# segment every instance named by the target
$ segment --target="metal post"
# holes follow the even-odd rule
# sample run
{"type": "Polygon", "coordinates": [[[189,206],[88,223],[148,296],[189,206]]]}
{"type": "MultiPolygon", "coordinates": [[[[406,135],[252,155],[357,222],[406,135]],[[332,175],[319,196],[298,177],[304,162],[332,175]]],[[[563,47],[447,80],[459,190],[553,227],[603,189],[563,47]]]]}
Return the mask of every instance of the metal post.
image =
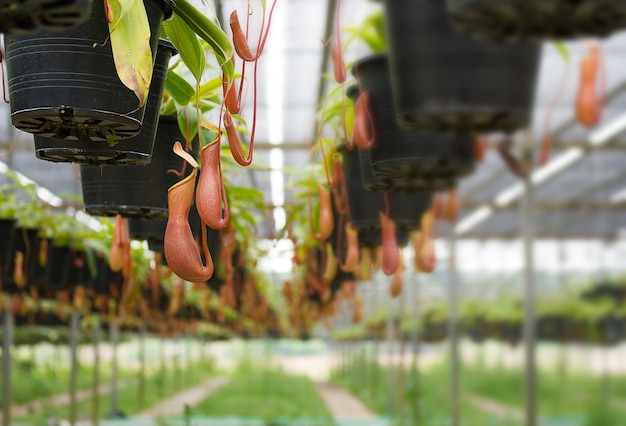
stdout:
{"type": "Polygon", "coordinates": [[[456,233],[454,223],[450,225],[449,240],[449,259],[448,263],[449,271],[449,289],[448,287],[449,307],[448,332],[450,344],[449,352],[450,360],[450,405],[452,426],[459,426],[460,422],[460,403],[459,380],[459,372],[460,368],[459,351],[458,316],[459,292],[456,265],[456,233]]]}
{"type": "Polygon", "coordinates": [[[412,309],[413,325],[411,331],[412,352],[411,373],[411,379],[413,383],[413,388],[415,389],[415,393],[411,402],[414,424],[421,424],[421,412],[420,407],[421,393],[420,384],[419,361],[419,305],[420,300],[419,295],[419,281],[417,272],[412,272],[413,279],[411,285],[413,305],[412,309]]]}
{"type": "MultiPolygon", "coordinates": [[[[4,310],[3,317],[3,328],[2,351],[2,426],[10,426],[11,420],[11,347],[13,343],[14,320],[13,315],[8,308],[4,310]]],[[[7,306],[11,305],[9,296],[7,306]]]]}
{"type": "Polygon", "coordinates": [[[139,340],[139,355],[140,369],[139,373],[138,394],[138,399],[139,407],[143,408],[145,404],[145,344],[146,326],[147,325],[143,324],[140,329],[139,340]]]}
{"type": "MultiPolygon", "coordinates": [[[[406,398],[405,397],[405,380],[406,376],[404,367],[406,343],[404,333],[400,327],[397,333],[399,341],[398,342],[398,356],[395,364],[396,368],[397,382],[396,390],[395,394],[398,398],[399,406],[404,407],[406,398]]],[[[406,299],[407,286],[405,284],[399,297],[398,316],[400,319],[404,318],[406,299]]]]}
{"type": "Polygon", "coordinates": [[[99,345],[100,335],[100,322],[98,316],[96,315],[93,320],[92,339],[92,343],[94,359],[93,369],[92,392],[92,411],[91,415],[92,419],[92,423],[94,426],[98,426],[99,422],[99,401],[100,397],[99,393],[100,377],[99,373],[100,363],[99,345]]]}
{"type": "Polygon", "coordinates": [[[174,387],[176,390],[180,390],[182,386],[181,385],[181,378],[180,363],[181,353],[180,355],[181,349],[181,338],[178,333],[175,338],[175,342],[174,361],[174,387]]]}
{"type": "Polygon", "coordinates": [[[190,367],[192,363],[191,361],[190,346],[190,338],[191,332],[187,327],[185,330],[185,341],[184,345],[185,355],[185,386],[189,381],[189,373],[194,374],[190,367]]]}
{"type": "Polygon", "coordinates": [[[386,342],[388,357],[388,364],[386,369],[387,381],[387,412],[389,417],[394,417],[394,413],[395,409],[394,405],[395,387],[395,377],[393,365],[390,363],[393,354],[394,340],[394,333],[393,300],[390,294],[388,297],[388,312],[386,324],[386,342]]]}
{"type": "Polygon", "coordinates": [[[118,382],[118,352],[117,354],[118,346],[118,326],[117,319],[113,318],[109,325],[109,331],[112,354],[112,373],[111,384],[110,405],[110,409],[109,413],[110,417],[117,417],[119,413],[117,400],[118,382]]]}
{"type": "MultiPolygon", "coordinates": [[[[523,331],[525,366],[524,394],[525,408],[525,426],[536,426],[537,422],[536,403],[536,376],[535,353],[535,300],[534,277],[534,200],[532,183],[528,177],[523,180],[524,184],[524,192],[521,204],[521,225],[523,241],[524,263],[524,312],[523,331]]],[[[532,153],[529,148],[525,153],[526,164],[531,164],[532,153]]]]}
{"type": "MultiPolygon", "coordinates": [[[[371,365],[372,371],[371,375],[372,379],[372,385],[370,389],[372,390],[372,394],[377,395],[379,391],[380,377],[379,378],[380,368],[380,343],[381,339],[377,329],[376,328],[374,337],[373,348],[373,352],[372,359],[373,361],[371,365]]],[[[376,312],[380,305],[380,300],[383,300],[379,295],[378,286],[378,282],[374,282],[372,285],[373,303],[372,312],[376,312]]]]}
{"type": "Polygon", "coordinates": [[[76,393],[77,375],[78,365],[77,358],[77,354],[79,326],[80,313],[74,312],[71,317],[70,322],[70,372],[69,395],[70,399],[69,410],[69,422],[71,426],[75,426],[77,419],[76,393]]]}
{"type": "Polygon", "coordinates": [[[167,373],[166,360],[166,341],[164,336],[161,336],[160,343],[160,377],[161,381],[160,392],[160,397],[164,397],[166,393],[166,377],[167,373]]]}

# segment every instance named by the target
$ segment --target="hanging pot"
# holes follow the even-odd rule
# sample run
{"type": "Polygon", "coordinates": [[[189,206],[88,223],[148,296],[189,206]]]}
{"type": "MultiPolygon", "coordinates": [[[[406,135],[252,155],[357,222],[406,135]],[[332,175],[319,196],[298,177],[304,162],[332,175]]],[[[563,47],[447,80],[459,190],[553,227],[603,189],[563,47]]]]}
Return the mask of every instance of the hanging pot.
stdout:
{"type": "Polygon", "coordinates": [[[368,93],[369,104],[368,108],[373,124],[374,145],[366,151],[362,152],[362,161],[371,165],[373,175],[380,180],[386,190],[394,192],[443,191],[454,188],[458,179],[471,173],[474,167],[473,143],[470,137],[428,132],[421,132],[402,128],[397,125],[387,55],[376,55],[358,61],[352,69],[360,85],[349,88],[347,95],[356,101],[360,90],[368,93]]]}
{"type": "Polygon", "coordinates": [[[45,274],[47,287],[50,287],[59,290],[67,288],[66,281],[67,271],[69,267],[70,257],[70,248],[66,245],[57,245],[53,242],[50,247],[49,255],[45,274]]]}
{"type": "MultiPolygon", "coordinates": [[[[338,148],[338,152],[342,154],[343,160],[343,170],[346,187],[350,218],[350,223],[354,228],[359,230],[359,241],[361,241],[362,231],[366,231],[365,236],[369,234],[370,240],[373,235],[369,231],[380,233],[380,218],[379,213],[386,211],[385,194],[378,192],[369,191],[365,188],[361,166],[359,158],[361,154],[356,148],[351,151],[342,145],[338,148]]],[[[399,245],[404,246],[408,241],[408,234],[419,227],[420,219],[422,215],[430,206],[433,196],[429,193],[417,193],[413,194],[387,193],[389,204],[389,215],[394,221],[396,225],[397,240],[399,245]]]]}
{"type": "Polygon", "coordinates": [[[89,17],[93,0],[3,0],[0,3],[0,32],[6,34],[23,34],[41,30],[48,31],[59,31],[79,25],[89,17]]]}
{"type": "Polygon", "coordinates": [[[109,266],[107,258],[101,254],[96,254],[95,257],[96,263],[95,273],[85,264],[84,277],[85,287],[91,290],[98,295],[109,295],[109,282],[115,282],[118,276],[121,276],[121,273],[112,271],[109,266]]]}
{"type": "Polygon", "coordinates": [[[13,230],[12,243],[9,250],[9,258],[3,269],[3,291],[10,293],[18,292],[25,289],[29,279],[30,271],[34,269],[37,261],[37,250],[39,237],[37,228],[26,228],[17,226],[13,230]],[[24,278],[24,287],[20,288],[15,281],[16,272],[15,267],[21,267],[21,274],[24,278]],[[22,257],[21,264],[16,261],[19,255],[22,257]]]}
{"type": "MultiPolygon", "coordinates": [[[[167,219],[167,190],[181,179],[167,170],[182,170],[186,162],[172,151],[172,147],[175,141],[185,141],[181,132],[176,117],[162,116],[159,120],[156,140],[152,160],[148,165],[144,166],[81,165],[81,181],[83,198],[86,212],[96,216],[114,216],[118,214],[128,218],[167,219]]],[[[199,150],[199,143],[196,136],[191,145],[194,158],[199,150]]]]}
{"type": "Polygon", "coordinates": [[[441,0],[384,0],[384,8],[395,106],[398,122],[403,127],[418,130],[453,131],[458,133],[498,131],[509,132],[525,127],[529,123],[539,62],[540,44],[535,42],[526,42],[508,46],[503,46],[479,41],[455,32],[449,24],[445,2],[441,0]]]}
{"type": "Polygon", "coordinates": [[[15,225],[16,221],[15,219],[0,219],[0,241],[3,241],[0,244],[0,266],[3,272],[10,261],[11,255],[11,251],[15,225]]]}
{"type": "Polygon", "coordinates": [[[452,25],[458,31],[480,38],[504,42],[516,41],[524,37],[537,37],[553,39],[566,39],[578,37],[604,37],[626,27],[626,1],[621,0],[489,0],[447,0],[449,18],[452,25]]]}
{"type": "Polygon", "coordinates": [[[34,249],[33,256],[29,264],[28,281],[29,285],[41,288],[46,286],[46,274],[49,257],[53,239],[40,237],[36,240],[36,245],[34,249]]]}
{"type": "Polygon", "coordinates": [[[152,78],[148,95],[140,134],[136,136],[121,140],[112,146],[108,142],[92,140],[88,141],[67,139],[63,140],[38,135],[34,136],[36,157],[40,159],[56,162],[66,162],[100,164],[112,164],[145,165],[151,160],[162,98],[169,61],[177,52],[169,41],[159,40],[152,78]]]}
{"type": "Polygon", "coordinates": [[[68,259],[68,266],[65,278],[65,285],[70,288],[73,288],[83,284],[87,276],[87,271],[85,255],[84,251],[75,249],[71,247],[70,248],[68,259]]]}
{"type": "MultiPolygon", "coordinates": [[[[128,221],[129,227],[129,234],[132,239],[145,240],[148,242],[148,246],[151,251],[164,252],[164,236],[167,223],[167,219],[131,219],[128,221]]],[[[194,235],[201,236],[201,225],[200,218],[194,203],[190,209],[189,220],[190,226],[194,235]]],[[[210,251],[213,255],[219,251],[219,232],[207,227],[207,235],[210,251]]],[[[163,265],[167,265],[164,255],[162,258],[163,265]]]]}
{"type": "MultiPolygon", "coordinates": [[[[117,75],[110,43],[108,42],[109,30],[102,2],[94,2],[89,19],[80,26],[60,32],[40,32],[30,35],[13,35],[5,37],[8,84],[12,124],[19,129],[42,136],[73,140],[106,142],[117,141],[137,135],[140,131],[145,107],[138,108],[138,100],[133,91],[124,86],[117,75]]],[[[164,0],[145,0],[151,36],[149,41],[154,60],[156,53],[161,22],[172,14],[172,5],[164,0]]]]}

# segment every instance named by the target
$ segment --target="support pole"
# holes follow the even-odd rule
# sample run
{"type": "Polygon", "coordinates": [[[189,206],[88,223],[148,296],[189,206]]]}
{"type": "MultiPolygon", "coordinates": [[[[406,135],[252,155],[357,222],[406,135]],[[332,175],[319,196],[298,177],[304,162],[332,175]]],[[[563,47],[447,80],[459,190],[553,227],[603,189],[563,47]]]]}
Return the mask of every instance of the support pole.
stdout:
{"type": "MultiPolygon", "coordinates": [[[[535,299],[534,276],[534,203],[533,185],[528,177],[524,181],[524,192],[521,204],[521,225],[523,241],[524,265],[524,318],[523,325],[524,355],[525,360],[524,367],[524,378],[525,426],[537,426],[536,399],[536,378],[535,345],[536,338],[535,323],[535,299]]],[[[532,156],[531,150],[527,149],[525,153],[526,164],[531,164],[532,156]]]]}
{"type": "Polygon", "coordinates": [[[161,380],[160,393],[162,399],[166,394],[166,378],[167,374],[166,359],[166,340],[164,336],[161,336],[160,341],[160,376],[161,380]]]}
{"type": "Polygon", "coordinates": [[[99,422],[99,402],[100,396],[99,394],[100,378],[99,370],[100,366],[100,355],[99,351],[100,331],[100,322],[98,316],[94,316],[92,334],[92,344],[94,360],[93,368],[92,391],[92,407],[91,418],[93,426],[98,426],[99,422]]]}
{"type": "MultiPolygon", "coordinates": [[[[13,343],[14,321],[13,315],[8,308],[3,311],[3,328],[2,351],[2,426],[10,426],[11,422],[11,347],[13,343]]],[[[9,296],[7,306],[11,305],[9,296]]]]}
{"type": "Polygon", "coordinates": [[[413,317],[411,332],[412,353],[411,372],[411,377],[415,391],[411,403],[413,418],[415,424],[421,424],[421,394],[420,383],[419,360],[419,351],[420,347],[419,338],[419,304],[420,300],[419,295],[419,281],[418,279],[419,275],[416,271],[412,272],[413,279],[411,283],[412,301],[412,319],[413,317]]]}
{"type": "Polygon", "coordinates": [[[71,426],[75,426],[77,419],[76,391],[77,383],[77,375],[78,367],[77,354],[78,340],[80,313],[73,312],[70,321],[70,372],[69,395],[70,399],[69,410],[69,422],[71,426]]]}
{"type": "Polygon", "coordinates": [[[109,325],[110,342],[112,351],[112,374],[111,383],[110,406],[109,416],[113,418],[118,417],[119,412],[118,407],[117,395],[118,389],[118,334],[119,330],[118,326],[117,319],[113,318],[109,325]]]}
{"type": "MultiPolygon", "coordinates": [[[[405,361],[406,339],[403,331],[400,327],[397,334],[399,338],[398,347],[398,356],[399,360],[396,361],[396,367],[397,383],[395,395],[397,395],[400,407],[404,407],[406,399],[405,394],[406,382],[405,361]]],[[[398,316],[400,319],[404,318],[406,301],[406,295],[407,289],[405,284],[399,298],[398,316]]]]}
{"type": "Polygon", "coordinates": [[[456,234],[454,221],[450,226],[449,239],[449,283],[448,287],[449,307],[448,332],[450,344],[449,352],[450,360],[450,394],[451,426],[460,426],[460,402],[459,379],[460,362],[459,357],[458,309],[459,299],[459,293],[456,264],[456,234]]]}
{"type": "Polygon", "coordinates": [[[178,392],[182,387],[181,368],[180,363],[181,365],[181,338],[179,334],[177,334],[174,343],[175,347],[174,356],[174,387],[178,392]]]}
{"type": "Polygon", "coordinates": [[[184,385],[186,386],[189,382],[189,374],[193,374],[193,370],[190,367],[192,363],[191,358],[191,351],[190,346],[191,334],[190,330],[186,326],[185,331],[185,339],[184,343],[185,357],[184,365],[185,377],[185,381],[184,385]]]}
{"type": "Polygon", "coordinates": [[[144,408],[145,402],[145,346],[146,326],[147,325],[143,324],[140,329],[139,338],[139,356],[140,368],[139,372],[138,393],[138,402],[140,408],[144,408]]]}
{"type": "MultiPolygon", "coordinates": [[[[370,388],[371,390],[371,394],[375,395],[379,392],[380,386],[380,353],[381,337],[377,326],[373,337],[372,360],[371,366],[372,370],[371,373],[372,383],[370,388]]],[[[376,312],[379,308],[382,299],[379,294],[378,282],[373,282],[371,287],[372,287],[373,302],[372,303],[372,312],[376,312]]]]}
{"type": "Polygon", "coordinates": [[[394,331],[393,300],[390,294],[388,292],[388,312],[386,322],[386,341],[388,362],[385,370],[387,377],[387,413],[390,418],[393,418],[395,409],[394,404],[394,399],[396,394],[395,389],[395,369],[392,363],[394,352],[394,331]]]}

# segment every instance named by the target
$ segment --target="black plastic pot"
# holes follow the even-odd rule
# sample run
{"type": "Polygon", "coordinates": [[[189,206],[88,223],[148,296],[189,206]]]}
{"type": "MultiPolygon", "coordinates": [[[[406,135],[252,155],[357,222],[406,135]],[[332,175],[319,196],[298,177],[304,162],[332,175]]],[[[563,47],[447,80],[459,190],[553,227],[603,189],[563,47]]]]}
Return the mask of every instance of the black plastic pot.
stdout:
{"type": "MultiPolygon", "coordinates": [[[[175,117],[163,116],[159,120],[156,140],[151,163],[145,166],[81,165],[81,181],[83,198],[86,212],[96,216],[114,216],[118,214],[128,218],[159,219],[167,219],[167,192],[170,187],[181,179],[173,173],[168,173],[168,170],[181,170],[185,162],[171,150],[175,141],[184,141],[175,117]]],[[[197,137],[192,144],[192,155],[196,156],[200,148],[197,137]]]]}
{"type": "Polygon", "coordinates": [[[161,242],[163,241],[167,220],[165,219],[130,219],[128,222],[129,234],[132,239],[143,240],[150,242],[161,242]]]}
{"type": "Polygon", "coordinates": [[[87,267],[85,263],[85,255],[84,251],[74,249],[70,248],[68,259],[68,266],[65,278],[65,286],[72,288],[84,284],[87,274],[87,267]]]}
{"type": "MultiPolygon", "coordinates": [[[[343,168],[350,214],[350,222],[354,228],[359,230],[359,240],[369,241],[366,245],[377,243],[376,232],[380,233],[380,213],[386,210],[385,194],[378,192],[369,191],[365,188],[359,156],[361,155],[357,149],[350,151],[342,145],[338,151],[343,155],[343,168]]],[[[409,232],[418,228],[422,214],[429,208],[432,200],[432,193],[403,194],[399,193],[387,193],[389,204],[389,214],[396,224],[397,238],[399,246],[404,246],[408,242],[409,232]]]]}
{"type": "Polygon", "coordinates": [[[21,266],[22,270],[22,274],[25,278],[27,285],[29,282],[29,275],[34,266],[37,261],[37,250],[39,238],[38,233],[38,229],[32,228],[14,227],[12,240],[9,250],[9,255],[3,268],[2,273],[3,286],[2,287],[3,291],[11,294],[21,291],[17,286],[14,280],[14,276],[16,263],[15,260],[18,252],[22,252],[23,258],[21,266]]]}
{"type": "Polygon", "coordinates": [[[37,239],[32,260],[29,263],[28,284],[37,287],[44,287],[47,285],[46,278],[46,274],[49,254],[51,250],[52,240],[51,238],[43,238],[41,237],[37,239]]]}
{"type": "Polygon", "coordinates": [[[53,243],[50,247],[46,269],[46,275],[47,286],[56,289],[63,289],[67,287],[66,282],[67,270],[68,272],[70,257],[70,250],[69,246],[61,245],[57,245],[53,243]]]}
{"type": "Polygon", "coordinates": [[[6,268],[10,261],[11,255],[11,251],[15,225],[16,221],[15,219],[0,219],[0,240],[3,243],[0,243],[0,265],[4,271],[5,267],[6,268]]]}
{"type": "Polygon", "coordinates": [[[359,87],[353,86],[348,90],[348,95],[355,101],[360,90],[368,93],[370,101],[368,107],[372,120],[375,141],[374,146],[367,151],[373,174],[381,180],[387,190],[395,192],[444,191],[455,187],[458,179],[471,173],[474,167],[474,157],[471,137],[463,135],[449,135],[431,132],[422,132],[401,128],[397,123],[387,54],[368,57],[356,63],[352,71],[359,81],[359,87]]]}
{"type": "Polygon", "coordinates": [[[23,34],[40,30],[49,31],[59,31],[79,25],[88,18],[91,10],[92,0],[1,0],[0,5],[0,32],[6,34],[23,34]]]}
{"type": "Polygon", "coordinates": [[[136,136],[118,141],[113,147],[104,141],[92,140],[88,141],[67,139],[63,140],[38,135],[34,136],[36,158],[56,162],[66,162],[100,164],[113,164],[144,165],[150,162],[152,155],[157,129],[160,108],[169,61],[176,51],[171,43],[165,40],[159,40],[151,84],[148,95],[140,133],[136,136]]]}
{"type": "Polygon", "coordinates": [[[449,24],[445,2],[441,0],[384,0],[387,37],[395,106],[398,122],[403,127],[419,130],[451,131],[459,133],[499,131],[510,132],[526,126],[529,122],[539,62],[540,44],[532,41],[505,46],[479,41],[455,32],[449,24]]]}
{"type": "MultiPolygon", "coordinates": [[[[129,229],[129,234],[132,239],[147,240],[150,250],[162,252],[165,231],[167,223],[167,219],[131,219],[128,221],[129,229]]],[[[189,215],[189,222],[194,235],[200,236],[201,232],[201,220],[193,203],[189,215]]],[[[216,240],[219,248],[219,232],[207,227],[207,234],[210,248],[214,246],[210,245],[216,240]]]]}
{"type": "Polygon", "coordinates": [[[106,295],[109,294],[109,283],[115,281],[121,274],[112,271],[109,266],[107,258],[105,256],[97,254],[96,257],[96,272],[95,276],[87,266],[84,273],[85,287],[92,290],[96,294],[102,294],[106,295]]]}
{"type": "MultiPolygon", "coordinates": [[[[43,136],[69,140],[100,141],[120,140],[137,135],[140,131],[145,107],[138,108],[138,99],[131,90],[124,86],[118,77],[114,64],[111,43],[107,42],[109,31],[102,2],[94,2],[89,19],[78,27],[59,32],[40,32],[30,35],[13,35],[5,37],[8,84],[12,122],[18,129],[43,136]]],[[[164,0],[144,0],[151,32],[150,45],[155,58],[162,19],[171,15],[173,6],[164,0]]]]}
{"type": "Polygon", "coordinates": [[[524,37],[535,37],[553,39],[566,39],[578,37],[603,37],[626,27],[626,1],[622,0],[460,0],[447,0],[450,21],[456,30],[480,38],[504,42],[516,41],[524,37]]]}

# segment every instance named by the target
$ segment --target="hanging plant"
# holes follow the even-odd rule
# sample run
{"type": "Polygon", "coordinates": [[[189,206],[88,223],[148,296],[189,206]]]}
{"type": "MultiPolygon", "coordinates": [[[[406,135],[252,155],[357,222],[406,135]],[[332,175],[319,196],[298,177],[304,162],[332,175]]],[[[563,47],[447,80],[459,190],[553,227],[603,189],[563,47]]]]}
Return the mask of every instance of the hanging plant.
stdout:
{"type": "Polygon", "coordinates": [[[487,0],[447,0],[448,11],[452,25],[459,31],[480,38],[505,42],[511,42],[530,37],[552,39],[556,38],[561,39],[580,37],[604,37],[626,27],[626,5],[623,1],[583,0],[573,2],[565,0],[499,0],[495,2],[487,0]]]}

